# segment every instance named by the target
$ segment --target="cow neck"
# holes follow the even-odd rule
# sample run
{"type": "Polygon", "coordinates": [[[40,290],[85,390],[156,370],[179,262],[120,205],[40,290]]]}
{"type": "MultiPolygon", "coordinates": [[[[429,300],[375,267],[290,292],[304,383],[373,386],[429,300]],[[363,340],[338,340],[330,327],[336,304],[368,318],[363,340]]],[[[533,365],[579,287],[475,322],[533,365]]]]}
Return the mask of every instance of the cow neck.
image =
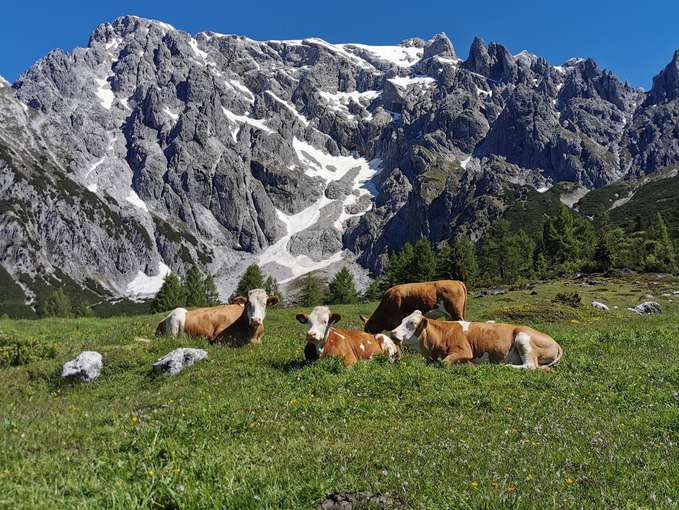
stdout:
{"type": "Polygon", "coordinates": [[[250,324],[248,318],[247,309],[247,305],[243,307],[243,311],[239,317],[235,322],[234,325],[241,326],[250,333],[256,330],[256,326],[254,329],[250,324]]]}

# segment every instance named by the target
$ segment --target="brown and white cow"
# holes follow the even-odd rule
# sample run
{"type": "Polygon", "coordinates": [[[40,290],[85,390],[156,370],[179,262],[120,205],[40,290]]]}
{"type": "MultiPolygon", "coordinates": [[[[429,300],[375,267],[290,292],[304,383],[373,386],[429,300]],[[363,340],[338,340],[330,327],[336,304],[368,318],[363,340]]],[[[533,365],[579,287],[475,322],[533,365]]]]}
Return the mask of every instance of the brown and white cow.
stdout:
{"type": "Polygon", "coordinates": [[[224,343],[237,346],[242,346],[251,343],[259,344],[264,333],[264,321],[267,307],[276,305],[279,300],[277,296],[268,296],[264,289],[249,290],[247,298],[242,296],[237,296],[232,300],[233,306],[240,306],[241,313],[217,335],[213,342],[224,343]]]}
{"type": "Polygon", "coordinates": [[[190,310],[183,308],[177,308],[171,311],[158,325],[156,332],[156,337],[165,334],[169,334],[175,337],[182,333],[193,336],[201,336],[213,341],[226,327],[232,323],[241,315],[244,308],[242,304],[231,304],[190,310]]]}
{"type": "Polygon", "coordinates": [[[464,282],[452,280],[441,280],[428,282],[401,284],[387,290],[378,306],[369,318],[361,317],[365,324],[364,331],[374,334],[393,329],[399,325],[404,317],[416,310],[420,310],[426,313],[433,310],[438,310],[447,314],[454,320],[463,320],[467,301],[467,290],[464,282]]]}
{"type": "Polygon", "coordinates": [[[396,343],[412,347],[431,360],[441,360],[447,365],[458,363],[470,362],[487,354],[490,361],[496,363],[506,363],[515,368],[540,369],[548,370],[560,361],[563,355],[563,351],[560,345],[548,335],[528,327],[501,323],[484,323],[460,321],[443,321],[428,319],[418,310],[404,318],[400,325],[390,333],[396,343]]]}
{"type": "Polygon", "coordinates": [[[305,352],[306,359],[312,361],[317,358],[332,357],[341,359],[345,366],[351,366],[360,360],[368,359],[383,352],[387,353],[392,361],[400,357],[400,349],[388,336],[381,334],[374,335],[361,331],[332,327],[342,318],[339,314],[331,312],[327,306],[316,306],[309,315],[299,314],[295,317],[301,324],[308,324],[309,328],[306,335],[307,345],[305,352]],[[316,352],[315,357],[313,352],[314,348],[316,352]]]}

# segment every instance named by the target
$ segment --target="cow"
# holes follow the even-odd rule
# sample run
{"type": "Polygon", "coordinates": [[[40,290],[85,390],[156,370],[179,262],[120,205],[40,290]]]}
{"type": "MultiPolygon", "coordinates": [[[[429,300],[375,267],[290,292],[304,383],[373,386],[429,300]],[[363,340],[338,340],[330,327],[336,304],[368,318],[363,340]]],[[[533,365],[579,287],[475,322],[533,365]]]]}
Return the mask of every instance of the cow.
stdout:
{"type": "Polygon", "coordinates": [[[454,320],[464,320],[467,300],[467,290],[464,282],[452,280],[441,280],[437,281],[403,284],[392,287],[387,290],[378,306],[369,318],[360,316],[364,324],[364,331],[375,334],[396,328],[406,316],[416,310],[427,312],[434,310],[446,313],[454,320]]]}
{"type": "Polygon", "coordinates": [[[332,327],[342,318],[339,314],[331,312],[327,306],[316,306],[309,315],[297,314],[296,318],[300,323],[309,325],[306,337],[307,344],[305,350],[305,357],[309,362],[319,358],[333,357],[342,360],[345,366],[350,367],[360,360],[369,359],[375,355],[385,352],[392,361],[400,358],[400,349],[388,336],[380,334],[374,335],[361,331],[332,327]]]}
{"type": "Polygon", "coordinates": [[[471,362],[487,354],[490,361],[496,363],[505,363],[516,368],[549,370],[561,360],[563,353],[561,346],[548,335],[525,326],[499,323],[486,323],[459,321],[442,321],[429,319],[423,315],[421,311],[416,310],[405,318],[391,333],[392,338],[397,344],[413,347],[430,360],[442,360],[446,366],[458,363],[471,362]]]}
{"type": "Polygon", "coordinates": [[[224,343],[236,346],[242,346],[248,344],[260,344],[264,331],[264,321],[267,306],[275,306],[279,300],[277,296],[268,296],[264,289],[249,290],[247,298],[239,295],[232,300],[233,306],[240,307],[240,314],[217,335],[210,343],[224,343]]]}
{"type": "Polygon", "coordinates": [[[176,308],[169,313],[158,325],[156,331],[156,337],[165,334],[169,334],[175,337],[182,333],[192,336],[201,336],[213,341],[227,326],[235,321],[242,313],[244,307],[241,303],[188,310],[184,308],[176,308]]]}

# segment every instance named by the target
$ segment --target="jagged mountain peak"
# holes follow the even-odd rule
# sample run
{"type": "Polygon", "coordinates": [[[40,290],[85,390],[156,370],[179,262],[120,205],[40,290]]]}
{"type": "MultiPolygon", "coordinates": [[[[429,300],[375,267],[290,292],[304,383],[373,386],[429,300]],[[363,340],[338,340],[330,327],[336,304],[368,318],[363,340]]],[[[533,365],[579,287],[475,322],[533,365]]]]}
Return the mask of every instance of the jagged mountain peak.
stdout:
{"type": "Polygon", "coordinates": [[[10,82],[6,80],[3,76],[0,75],[0,88],[3,87],[7,87],[11,86],[10,82]]]}
{"type": "Polygon", "coordinates": [[[679,48],[674,53],[672,58],[668,65],[657,75],[653,79],[653,85],[649,92],[646,102],[647,106],[667,101],[671,101],[679,98],[679,48]]]}
{"type": "Polygon", "coordinates": [[[566,179],[592,189],[634,172],[652,172],[678,155],[670,108],[651,111],[640,106],[645,97],[587,59],[556,66],[526,51],[512,57],[503,45],[474,39],[467,61],[459,60],[448,37],[440,33],[428,41],[414,37],[393,45],[334,44],[315,37],[283,41],[258,41],[242,36],[203,32],[193,35],[157,21],[127,15],[95,28],[87,48],[49,53],[23,74],[11,91],[0,94],[0,202],[17,204],[12,212],[0,211],[0,225],[14,225],[0,234],[0,265],[30,291],[41,268],[85,286],[94,281],[100,296],[135,296],[152,293],[169,269],[181,274],[194,263],[217,275],[218,287],[228,295],[244,266],[257,261],[267,273],[286,283],[309,271],[333,271],[347,263],[357,272],[379,269],[384,253],[424,234],[439,242],[465,231],[477,239],[522,189],[544,187],[566,179]],[[30,211],[40,221],[18,225],[18,210],[30,211]],[[48,174],[49,188],[27,177],[48,174]],[[660,135],[650,143],[643,132],[656,129],[660,135]],[[110,261],[95,258],[101,252],[116,254],[110,261]],[[26,134],[19,147],[15,132],[26,134]]]}

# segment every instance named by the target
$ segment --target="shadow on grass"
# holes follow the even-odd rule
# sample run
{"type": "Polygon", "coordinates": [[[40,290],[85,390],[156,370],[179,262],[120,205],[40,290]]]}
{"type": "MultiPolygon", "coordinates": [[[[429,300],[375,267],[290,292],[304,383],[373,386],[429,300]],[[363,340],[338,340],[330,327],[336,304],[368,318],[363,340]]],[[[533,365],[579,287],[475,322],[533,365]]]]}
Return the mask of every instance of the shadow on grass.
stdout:
{"type": "Polygon", "coordinates": [[[308,361],[303,359],[292,359],[294,360],[280,361],[274,361],[269,364],[274,369],[286,373],[288,373],[296,371],[301,370],[311,365],[313,362],[308,361]]]}

